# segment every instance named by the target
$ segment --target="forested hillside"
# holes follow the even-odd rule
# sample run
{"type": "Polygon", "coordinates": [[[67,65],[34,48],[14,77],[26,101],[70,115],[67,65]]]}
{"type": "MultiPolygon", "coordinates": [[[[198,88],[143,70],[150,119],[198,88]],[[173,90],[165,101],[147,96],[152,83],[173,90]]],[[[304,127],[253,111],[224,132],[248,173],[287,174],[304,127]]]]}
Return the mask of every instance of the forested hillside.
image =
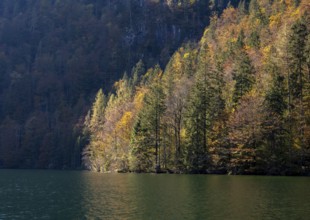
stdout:
{"type": "Polygon", "coordinates": [[[98,89],[102,87],[107,94],[112,88],[113,82],[120,79],[126,70],[129,75],[133,66],[141,59],[147,68],[158,64],[164,67],[177,48],[184,42],[198,40],[202,35],[204,28],[208,23],[211,12],[220,13],[229,1],[162,0],[26,0],[0,0],[0,167],[19,168],[75,168],[81,166],[81,152],[83,144],[77,141],[80,126],[74,126],[83,120],[98,89]]]}
{"type": "Polygon", "coordinates": [[[262,174],[300,175],[310,173],[310,16],[310,4],[308,0],[252,0],[240,1],[238,7],[227,7],[221,16],[214,15],[199,42],[186,43],[175,52],[165,68],[155,65],[151,68],[142,61],[138,62],[133,69],[114,84],[115,92],[106,93],[100,88],[94,102],[83,123],[83,134],[79,137],[79,141],[86,144],[83,151],[83,163],[86,168],[99,172],[114,171],[203,173],[262,174]]]}

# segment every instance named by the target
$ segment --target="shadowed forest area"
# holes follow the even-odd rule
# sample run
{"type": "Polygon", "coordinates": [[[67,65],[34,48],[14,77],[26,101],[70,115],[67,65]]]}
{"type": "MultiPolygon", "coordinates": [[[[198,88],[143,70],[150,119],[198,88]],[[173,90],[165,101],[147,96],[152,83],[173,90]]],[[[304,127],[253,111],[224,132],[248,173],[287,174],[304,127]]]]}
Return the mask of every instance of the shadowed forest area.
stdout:
{"type": "Polygon", "coordinates": [[[93,0],[65,1],[1,1],[0,10],[0,121],[0,168],[83,168],[100,172],[149,172],[296,175],[309,175],[310,171],[310,13],[310,5],[307,0],[200,1],[196,0],[137,0],[97,1],[93,0]]]}
{"type": "Polygon", "coordinates": [[[105,93],[111,92],[114,81],[119,80],[125,72],[129,74],[133,66],[141,59],[147,68],[158,64],[164,67],[172,55],[183,42],[196,41],[200,38],[212,12],[219,13],[226,7],[228,1],[213,2],[209,1],[133,0],[4,0],[0,2],[0,167],[11,168],[81,168],[81,153],[85,143],[76,142],[80,132],[80,126],[75,126],[82,122],[99,88],[104,88],[105,93]]]}

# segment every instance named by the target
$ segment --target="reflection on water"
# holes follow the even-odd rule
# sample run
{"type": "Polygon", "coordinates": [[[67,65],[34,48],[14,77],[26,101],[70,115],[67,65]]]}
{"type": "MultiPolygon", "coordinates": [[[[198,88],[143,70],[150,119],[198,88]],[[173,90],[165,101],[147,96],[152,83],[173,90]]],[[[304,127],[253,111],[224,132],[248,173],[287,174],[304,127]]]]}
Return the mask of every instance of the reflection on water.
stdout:
{"type": "Polygon", "coordinates": [[[132,189],[128,180],[127,176],[123,175],[109,174],[110,175],[103,174],[84,172],[81,178],[83,184],[82,207],[84,213],[85,213],[84,217],[87,219],[92,219],[100,217],[101,219],[111,218],[112,216],[122,218],[134,217],[136,212],[138,212],[132,204],[134,203],[135,197],[132,193],[132,189]]]}
{"type": "Polygon", "coordinates": [[[82,213],[79,211],[75,212],[81,207],[80,203],[82,192],[80,191],[81,187],[78,181],[72,182],[72,178],[75,178],[77,173],[70,173],[69,178],[65,172],[28,171],[6,170],[0,170],[0,219],[55,219],[59,217],[66,217],[69,219],[79,219],[82,213]]]}
{"type": "Polygon", "coordinates": [[[307,219],[310,214],[310,178],[298,177],[275,177],[196,175],[165,175],[143,174],[102,174],[86,172],[68,171],[40,171],[0,170],[0,219],[307,219]]]}

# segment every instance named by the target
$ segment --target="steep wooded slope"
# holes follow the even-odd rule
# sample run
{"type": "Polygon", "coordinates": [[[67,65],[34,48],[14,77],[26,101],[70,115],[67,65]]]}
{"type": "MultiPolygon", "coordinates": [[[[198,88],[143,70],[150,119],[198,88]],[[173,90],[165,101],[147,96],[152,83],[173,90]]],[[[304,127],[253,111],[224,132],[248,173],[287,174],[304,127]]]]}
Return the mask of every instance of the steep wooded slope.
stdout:
{"type": "Polygon", "coordinates": [[[85,143],[83,161],[86,168],[97,171],[129,170],[140,172],[164,171],[202,173],[267,174],[309,174],[310,170],[310,111],[310,57],[310,27],[309,16],[310,6],[308,0],[298,1],[289,0],[283,1],[253,0],[249,2],[240,2],[238,8],[228,7],[220,17],[213,16],[199,43],[189,43],[180,48],[173,56],[163,71],[158,65],[145,71],[142,62],[138,63],[132,72],[132,77],[125,76],[114,85],[116,91],[105,96],[100,89],[92,108],[84,122],[84,134],[80,137],[85,143]]]}
{"type": "Polygon", "coordinates": [[[205,26],[208,22],[211,10],[216,10],[225,7],[228,1],[215,2],[210,5],[208,1],[106,0],[66,0],[62,1],[54,0],[2,0],[0,4],[0,167],[56,168],[69,167],[79,167],[81,154],[80,145],[76,144],[76,136],[77,132],[74,127],[80,117],[85,115],[92,99],[99,88],[103,87],[105,92],[109,91],[114,81],[119,79],[125,71],[129,72],[134,64],[142,58],[147,68],[157,63],[165,65],[175,50],[186,40],[194,40],[200,37],[205,26]]]}

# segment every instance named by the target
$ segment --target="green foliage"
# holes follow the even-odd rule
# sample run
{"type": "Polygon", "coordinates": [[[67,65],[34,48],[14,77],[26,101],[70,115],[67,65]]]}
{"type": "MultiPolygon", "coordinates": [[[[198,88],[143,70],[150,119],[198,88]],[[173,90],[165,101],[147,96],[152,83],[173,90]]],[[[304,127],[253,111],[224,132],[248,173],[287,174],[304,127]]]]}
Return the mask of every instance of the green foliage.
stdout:
{"type": "Polygon", "coordinates": [[[287,131],[287,126],[285,123],[285,117],[284,113],[287,111],[288,105],[287,100],[286,102],[287,91],[285,82],[285,78],[282,76],[279,67],[273,63],[269,66],[268,70],[272,75],[272,85],[267,93],[265,98],[267,115],[264,123],[263,123],[265,146],[264,144],[261,153],[262,162],[264,169],[268,170],[268,174],[275,174],[281,170],[285,170],[285,166],[289,165],[289,154],[290,150],[289,141],[289,135],[287,131]]]}
{"type": "MultiPolygon", "coordinates": [[[[144,101],[144,108],[142,111],[143,116],[142,116],[145,121],[145,125],[149,136],[146,137],[150,140],[150,145],[155,148],[155,159],[156,169],[161,167],[160,166],[160,156],[161,128],[161,122],[163,114],[166,108],[165,103],[165,95],[163,91],[163,89],[159,81],[161,79],[157,78],[159,79],[155,79],[155,84],[151,85],[150,90],[146,95],[144,101]]],[[[154,77],[160,77],[160,75],[158,75],[154,77]]]]}
{"type": "Polygon", "coordinates": [[[133,131],[131,141],[130,162],[130,166],[132,171],[137,172],[148,172],[152,170],[153,168],[154,161],[153,160],[154,149],[152,147],[149,142],[147,128],[143,127],[146,126],[142,124],[140,119],[139,117],[133,129],[133,131]]]}
{"type": "Polygon", "coordinates": [[[303,71],[303,66],[306,60],[305,53],[305,49],[306,41],[308,33],[306,25],[304,24],[302,20],[301,20],[292,25],[292,29],[291,27],[292,32],[290,36],[288,48],[289,48],[290,62],[291,76],[290,74],[291,79],[291,83],[292,93],[294,97],[300,97],[302,92],[303,86],[303,80],[304,76],[303,71]]]}
{"type": "Polygon", "coordinates": [[[188,117],[186,123],[186,128],[188,135],[188,141],[186,153],[187,169],[195,173],[206,172],[207,159],[207,122],[208,124],[207,113],[208,103],[206,91],[206,79],[197,79],[197,81],[193,87],[189,97],[188,110],[187,108],[188,114],[187,112],[188,117]]]}
{"type": "Polygon", "coordinates": [[[234,72],[233,79],[236,81],[235,88],[233,96],[233,100],[235,104],[237,104],[239,99],[245,94],[250,91],[252,87],[255,82],[254,69],[251,63],[251,61],[246,53],[242,50],[239,55],[237,59],[237,65],[234,72]]]}
{"type": "Polygon", "coordinates": [[[260,15],[261,11],[260,13],[260,8],[258,0],[251,0],[249,6],[249,12],[255,16],[256,16],[260,15]]]}
{"type": "Polygon", "coordinates": [[[309,116],[305,110],[309,107],[309,75],[309,71],[307,61],[307,53],[304,52],[307,50],[307,40],[309,33],[305,21],[305,17],[303,17],[294,23],[291,28],[291,33],[289,37],[288,50],[290,60],[289,65],[290,70],[289,79],[290,85],[289,89],[289,93],[291,96],[291,111],[289,117],[291,143],[298,149],[296,158],[292,161],[297,165],[306,167],[306,169],[309,169],[307,159],[304,159],[309,157],[309,151],[307,151],[309,143],[309,139],[308,135],[309,127],[307,124],[307,116],[309,119],[309,116]]]}
{"type": "Polygon", "coordinates": [[[272,85],[266,96],[267,108],[272,112],[276,114],[281,116],[287,108],[287,104],[285,98],[287,93],[285,88],[285,84],[284,77],[279,74],[279,70],[277,66],[272,66],[270,70],[273,75],[272,85]]]}
{"type": "Polygon", "coordinates": [[[250,46],[255,48],[258,49],[259,49],[260,45],[260,38],[258,33],[256,32],[258,31],[253,31],[250,35],[249,40],[249,44],[250,46]]]}
{"type": "Polygon", "coordinates": [[[208,58],[210,55],[208,46],[206,45],[202,47],[198,56],[198,67],[194,84],[190,93],[187,106],[187,113],[186,128],[188,135],[187,154],[186,156],[188,169],[192,172],[205,173],[209,162],[208,149],[208,140],[210,136],[213,120],[215,120],[217,115],[220,115],[224,105],[221,95],[221,89],[222,83],[217,71],[212,68],[210,60],[208,58]]]}
{"type": "Polygon", "coordinates": [[[261,23],[265,25],[268,24],[268,18],[267,20],[265,12],[263,12],[258,0],[251,0],[249,5],[249,9],[250,17],[252,17],[252,19],[255,23],[255,19],[258,19],[261,23]]]}
{"type": "Polygon", "coordinates": [[[239,34],[237,40],[236,44],[237,48],[241,49],[245,46],[245,42],[243,41],[245,41],[245,37],[243,29],[242,29],[239,34]]]}

